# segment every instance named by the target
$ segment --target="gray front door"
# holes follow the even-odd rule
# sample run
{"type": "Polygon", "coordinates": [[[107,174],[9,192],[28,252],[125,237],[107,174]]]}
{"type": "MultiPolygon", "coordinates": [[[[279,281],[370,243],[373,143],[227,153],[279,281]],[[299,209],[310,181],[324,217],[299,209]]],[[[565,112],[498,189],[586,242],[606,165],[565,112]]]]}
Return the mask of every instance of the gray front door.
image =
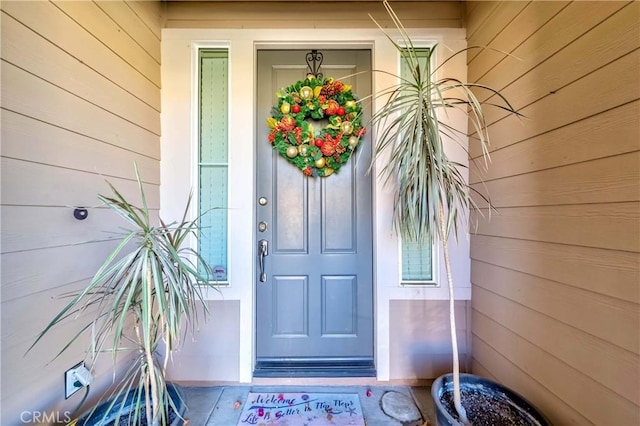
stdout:
{"type": "MultiPolygon", "coordinates": [[[[257,143],[256,244],[268,244],[268,255],[264,259],[265,282],[260,281],[260,260],[256,258],[256,361],[255,376],[366,376],[375,375],[373,360],[372,198],[371,177],[367,172],[371,157],[371,137],[365,136],[362,145],[338,173],[325,178],[304,176],[302,172],[279,155],[268,141],[269,130],[265,121],[277,100],[276,91],[306,77],[305,50],[259,50],[258,55],[257,143]]],[[[351,85],[353,93],[361,99],[371,93],[371,74],[366,72],[346,79],[340,78],[371,69],[371,50],[323,50],[324,60],[321,70],[325,77],[333,77],[351,85]]],[[[370,115],[366,106],[364,124],[370,115]]]]}

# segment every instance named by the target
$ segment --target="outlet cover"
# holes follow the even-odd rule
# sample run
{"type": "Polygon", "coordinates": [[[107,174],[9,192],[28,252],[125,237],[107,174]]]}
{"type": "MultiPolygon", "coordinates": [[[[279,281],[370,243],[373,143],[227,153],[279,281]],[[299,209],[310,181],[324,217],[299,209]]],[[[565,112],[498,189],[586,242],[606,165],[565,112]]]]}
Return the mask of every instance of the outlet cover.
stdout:
{"type": "Polygon", "coordinates": [[[79,390],[83,388],[83,385],[79,383],[75,373],[77,369],[84,367],[84,363],[81,362],[76,365],[65,372],[64,376],[65,388],[65,399],[67,399],[77,392],[79,390]]]}

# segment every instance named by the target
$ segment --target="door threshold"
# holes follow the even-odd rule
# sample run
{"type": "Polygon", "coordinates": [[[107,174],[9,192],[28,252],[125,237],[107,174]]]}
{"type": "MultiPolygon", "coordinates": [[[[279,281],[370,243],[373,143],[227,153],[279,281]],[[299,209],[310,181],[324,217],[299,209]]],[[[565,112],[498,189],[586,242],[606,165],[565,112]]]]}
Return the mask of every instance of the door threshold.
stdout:
{"type": "Polygon", "coordinates": [[[376,377],[376,372],[373,360],[365,359],[350,360],[346,359],[342,360],[280,360],[257,360],[253,376],[257,378],[279,378],[306,377],[329,378],[368,377],[376,377]]]}

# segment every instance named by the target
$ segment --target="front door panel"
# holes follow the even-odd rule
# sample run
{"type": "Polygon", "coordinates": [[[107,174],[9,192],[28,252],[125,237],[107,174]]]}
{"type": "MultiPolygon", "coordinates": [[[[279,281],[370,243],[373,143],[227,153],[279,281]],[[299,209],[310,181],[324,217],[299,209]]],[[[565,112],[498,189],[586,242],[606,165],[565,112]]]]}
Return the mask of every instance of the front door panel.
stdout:
{"type": "MultiPolygon", "coordinates": [[[[273,150],[268,140],[268,128],[265,121],[273,105],[277,104],[276,91],[304,78],[306,74],[305,51],[280,51],[266,50],[258,52],[257,171],[257,199],[264,198],[263,203],[257,202],[257,239],[267,241],[269,254],[264,258],[264,283],[260,278],[260,265],[258,260],[256,282],[256,375],[373,375],[373,314],[371,178],[367,171],[371,156],[370,139],[367,135],[359,149],[337,174],[327,177],[307,177],[273,150]]],[[[371,92],[370,72],[344,79],[342,77],[370,69],[370,50],[353,50],[348,51],[325,51],[322,71],[326,77],[340,78],[344,83],[352,85],[353,93],[362,98],[371,92]]]]}

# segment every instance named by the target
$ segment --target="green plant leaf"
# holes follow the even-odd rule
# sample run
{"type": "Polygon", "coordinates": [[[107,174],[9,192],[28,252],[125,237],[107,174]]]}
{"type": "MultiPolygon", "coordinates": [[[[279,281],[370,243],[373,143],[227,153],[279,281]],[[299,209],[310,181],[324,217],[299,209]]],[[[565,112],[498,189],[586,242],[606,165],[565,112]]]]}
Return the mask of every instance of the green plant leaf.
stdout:
{"type": "Polygon", "coordinates": [[[130,228],[120,235],[120,241],[107,257],[87,286],[71,296],[71,300],[62,309],[45,327],[28,350],[32,349],[61,322],[79,321],[78,331],[65,343],[56,357],[72,347],[83,336],[90,336],[91,367],[102,353],[110,353],[115,367],[119,354],[134,349],[135,355],[121,383],[110,395],[117,398],[135,389],[136,412],[133,417],[134,424],[140,420],[140,408],[154,406],[150,416],[165,425],[167,418],[167,406],[176,406],[169,398],[164,377],[164,368],[171,350],[181,344],[181,331],[196,330],[198,306],[206,315],[208,311],[203,294],[203,288],[214,288],[219,291],[210,280],[211,268],[199,254],[186,245],[190,237],[197,241],[199,218],[188,220],[188,207],[192,199],[191,193],[181,219],[168,225],[159,218],[159,226],[153,226],[141,177],[136,164],[135,170],[141,205],[139,208],[129,201],[108,181],[112,196],[98,195],[100,200],[126,222],[130,228]],[[162,365],[158,361],[157,347],[161,339],[165,339],[167,349],[162,365]],[[204,274],[198,268],[198,263],[202,266],[204,274]],[[155,400],[159,404],[149,404],[155,400]]]}

